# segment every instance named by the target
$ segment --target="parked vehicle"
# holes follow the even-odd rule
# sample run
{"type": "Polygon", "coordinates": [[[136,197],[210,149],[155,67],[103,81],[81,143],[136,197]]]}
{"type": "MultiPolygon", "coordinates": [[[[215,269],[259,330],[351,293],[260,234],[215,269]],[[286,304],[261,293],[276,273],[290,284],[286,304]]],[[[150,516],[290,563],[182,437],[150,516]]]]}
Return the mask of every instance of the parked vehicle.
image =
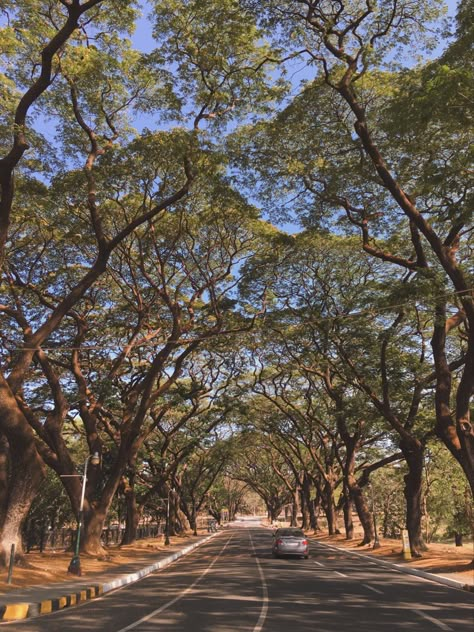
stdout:
{"type": "Polygon", "coordinates": [[[274,537],[272,549],[272,553],[273,557],[288,556],[298,556],[307,559],[309,555],[309,543],[303,531],[298,528],[279,528],[274,533],[274,537]]]}

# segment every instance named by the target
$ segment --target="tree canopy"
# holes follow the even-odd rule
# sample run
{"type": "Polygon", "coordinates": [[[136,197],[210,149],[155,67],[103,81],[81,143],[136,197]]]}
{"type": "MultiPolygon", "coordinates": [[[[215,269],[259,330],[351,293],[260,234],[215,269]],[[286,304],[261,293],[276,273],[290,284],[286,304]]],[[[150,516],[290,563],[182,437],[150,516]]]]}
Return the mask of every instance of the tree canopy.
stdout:
{"type": "Polygon", "coordinates": [[[456,477],[464,476],[457,499],[463,505],[464,484],[474,490],[474,433],[471,416],[474,381],[474,292],[472,196],[473,1],[460,3],[455,17],[446,19],[442,0],[334,0],[154,0],[142,6],[133,0],[19,0],[0,7],[0,316],[0,555],[15,542],[21,554],[21,531],[31,511],[39,511],[42,480],[61,482],[75,516],[84,511],[84,549],[101,552],[100,533],[119,496],[126,504],[128,542],[132,540],[142,512],[172,498],[174,528],[187,523],[195,530],[197,512],[206,507],[218,519],[244,505],[246,492],[261,496],[272,519],[284,510],[316,530],[321,508],[330,531],[336,531],[341,510],[347,537],[353,537],[352,510],[356,508],[368,542],[374,537],[367,492],[370,477],[382,479],[393,463],[403,462],[404,518],[415,552],[424,548],[430,530],[421,526],[429,492],[425,468],[449,467],[432,445],[445,445],[456,477]],[[84,460],[97,451],[101,465],[90,465],[84,503],[80,505],[84,460]],[[145,47],[132,35],[144,8],[147,20],[145,47]]]}

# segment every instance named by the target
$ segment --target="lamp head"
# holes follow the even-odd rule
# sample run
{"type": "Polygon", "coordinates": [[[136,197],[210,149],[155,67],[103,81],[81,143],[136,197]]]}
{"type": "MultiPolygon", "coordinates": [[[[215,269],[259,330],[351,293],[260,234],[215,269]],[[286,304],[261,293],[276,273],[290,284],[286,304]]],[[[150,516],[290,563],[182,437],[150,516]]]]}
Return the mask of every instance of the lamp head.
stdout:
{"type": "Polygon", "coordinates": [[[100,456],[98,452],[96,452],[90,456],[90,463],[93,465],[99,465],[100,463],[100,456]]]}

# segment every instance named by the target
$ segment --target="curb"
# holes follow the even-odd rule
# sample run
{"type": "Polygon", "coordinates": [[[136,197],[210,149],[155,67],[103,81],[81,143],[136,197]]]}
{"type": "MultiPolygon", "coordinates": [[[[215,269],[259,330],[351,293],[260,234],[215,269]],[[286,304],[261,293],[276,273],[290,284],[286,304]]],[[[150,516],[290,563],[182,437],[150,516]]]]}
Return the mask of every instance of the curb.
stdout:
{"type": "Polygon", "coordinates": [[[317,541],[318,545],[321,546],[332,549],[366,559],[369,559],[379,565],[395,569],[402,573],[418,576],[431,581],[445,585],[452,588],[463,590],[474,593],[474,585],[464,583],[418,569],[410,568],[394,563],[379,559],[375,556],[370,556],[344,548],[340,548],[333,545],[330,545],[317,541]]]}
{"type": "Polygon", "coordinates": [[[136,572],[120,576],[111,581],[81,588],[74,592],[33,603],[13,603],[0,606],[0,622],[14,621],[51,613],[69,607],[77,605],[98,597],[116,589],[135,582],[152,573],[167,566],[217,535],[217,532],[178,551],[136,572]]]}
{"type": "Polygon", "coordinates": [[[5,605],[0,607],[0,620],[7,621],[19,620],[53,612],[70,606],[77,605],[85,601],[92,599],[101,595],[103,591],[101,585],[93,585],[68,594],[34,603],[14,603],[5,605]]]}

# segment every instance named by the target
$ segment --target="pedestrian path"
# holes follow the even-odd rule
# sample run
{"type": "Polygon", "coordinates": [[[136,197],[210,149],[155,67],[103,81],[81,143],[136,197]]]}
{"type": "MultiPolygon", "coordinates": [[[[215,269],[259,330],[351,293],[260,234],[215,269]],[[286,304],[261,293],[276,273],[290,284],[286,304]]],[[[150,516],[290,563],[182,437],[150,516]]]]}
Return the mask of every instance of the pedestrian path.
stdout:
{"type": "Polygon", "coordinates": [[[171,545],[165,550],[138,555],[134,562],[110,568],[90,579],[86,577],[75,577],[68,581],[41,586],[32,586],[16,590],[0,596],[0,621],[8,621],[19,620],[48,613],[75,605],[136,581],[155,571],[165,567],[210,539],[217,534],[198,538],[186,545],[180,544],[171,545]]]}

